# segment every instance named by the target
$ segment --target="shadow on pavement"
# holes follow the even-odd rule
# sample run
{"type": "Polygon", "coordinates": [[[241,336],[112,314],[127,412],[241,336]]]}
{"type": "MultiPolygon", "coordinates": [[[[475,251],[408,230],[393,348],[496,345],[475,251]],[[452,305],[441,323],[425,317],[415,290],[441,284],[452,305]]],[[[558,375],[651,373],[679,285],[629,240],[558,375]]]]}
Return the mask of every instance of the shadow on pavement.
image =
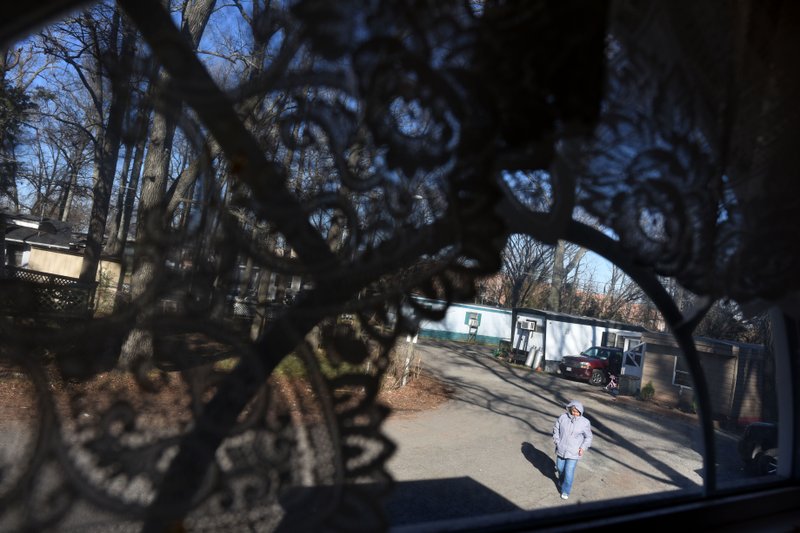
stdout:
{"type": "Polygon", "coordinates": [[[451,478],[397,482],[386,501],[385,508],[386,515],[391,526],[400,526],[433,521],[454,519],[521,510],[518,506],[470,477],[451,478]]]}
{"type": "Polygon", "coordinates": [[[521,446],[521,451],[524,457],[546,478],[552,480],[557,491],[558,489],[558,481],[555,475],[555,462],[551,456],[544,452],[535,448],[530,442],[523,442],[521,446]]]}
{"type": "MultiPolygon", "coordinates": [[[[523,392],[542,401],[542,405],[554,406],[553,412],[561,410],[575,393],[563,386],[567,384],[583,385],[581,394],[592,394],[598,392],[595,387],[551,375],[534,374],[528,371],[521,375],[514,369],[500,364],[492,357],[488,347],[447,341],[426,343],[420,346],[448,350],[461,357],[453,357],[448,363],[472,367],[490,372],[503,381],[523,392]]],[[[443,381],[458,391],[456,399],[520,421],[545,438],[550,435],[550,422],[543,426],[532,423],[531,416],[551,416],[541,407],[535,407],[529,402],[522,404],[495,390],[490,390],[461,376],[454,377],[444,376],[443,381]],[[518,412],[525,412],[527,416],[521,416],[518,412]]],[[[584,415],[592,422],[592,429],[596,436],[639,457],[649,457],[649,465],[658,471],[653,474],[639,472],[659,482],[670,484],[679,489],[695,489],[698,483],[684,474],[676,465],[655,457],[641,446],[625,438],[608,423],[609,414],[592,413],[588,408],[584,415]]],[[[659,424],[665,440],[669,441],[676,432],[689,433],[692,439],[690,445],[693,450],[702,449],[696,420],[692,422],[684,417],[658,416],[659,424]]],[[[553,460],[548,459],[552,471],[543,470],[529,456],[525,457],[555,484],[553,460]]],[[[612,454],[602,451],[601,446],[595,446],[594,453],[602,455],[610,461],[619,462],[612,454]]],[[[643,431],[651,431],[651,426],[629,419],[629,424],[639,424],[643,431]]],[[[629,402],[614,403],[616,411],[630,407],[629,402]]],[[[653,412],[646,405],[636,403],[637,411],[653,412]]],[[[736,476],[739,467],[734,467],[732,477],[736,476]]],[[[628,464],[619,464],[626,469],[633,469],[628,464]]],[[[535,454],[542,453],[530,445],[535,454]]],[[[726,449],[735,451],[735,447],[728,446],[726,449]]],[[[722,456],[730,453],[718,452],[722,456]]]]}

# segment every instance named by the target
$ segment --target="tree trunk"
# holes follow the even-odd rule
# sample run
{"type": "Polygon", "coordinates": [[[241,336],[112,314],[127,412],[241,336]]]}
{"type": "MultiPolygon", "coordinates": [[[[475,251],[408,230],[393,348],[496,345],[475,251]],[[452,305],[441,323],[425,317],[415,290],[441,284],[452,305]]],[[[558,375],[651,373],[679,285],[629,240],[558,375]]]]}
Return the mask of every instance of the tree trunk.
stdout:
{"type": "Polygon", "coordinates": [[[119,67],[116,78],[112,80],[113,94],[107,122],[99,149],[96,172],[97,178],[94,184],[92,209],[84,257],[80,275],[80,279],[85,282],[94,282],[96,277],[100,261],[108,211],[110,207],[110,196],[115,174],[118,155],[121,143],[121,137],[124,118],[129,103],[130,89],[130,80],[135,49],[134,45],[135,33],[127,22],[123,22],[123,36],[119,59],[119,67]]]}
{"type": "Polygon", "coordinates": [[[119,239],[119,228],[121,227],[124,211],[125,193],[128,187],[128,179],[130,170],[132,155],[134,150],[133,146],[128,145],[125,150],[125,156],[123,162],[122,170],[120,173],[120,185],[118,189],[116,205],[116,214],[112,222],[107,242],[104,247],[103,252],[108,256],[117,257],[121,254],[122,246],[119,239]]]}
{"type": "Polygon", "coordinates": [[[66,191],[63,197],[60,208],[59,219],[63,222],[67,222],[70,214],[74,195],[74,191],[77,186],[78,172],[76,165],[72,164],[70,167],[70,176],[66,191]]]}
{"type": "Polygon", "coordinates": [[[137,123],[135,153],[123,204],[123,210],[120,224],[118,228],[117,237],[117,241],[121,243],[121,253],[123,252],[126,244],[132,217],[136,193],[139,188],[140,177],[144,160],[145,146],[149,129],[149,117],[151,109],[148,108],[142,111],[137,123]]]}
{"type": "Polygon", "coordinates": [[[561,290],[563,286],[564,276],[564,260],[565,246],[563,241],[559,240],[555,248],[553,259],[552,274],[550,292],[548,303],[551,311],[560,311],[561,303],[561,290]]]}
{"type": "MultiPolygon", "coordinates": [[[[267,317],[267,308],[269,300],[269,294],[272,283],[273,273],[269,271],[266,267],[262,265],[259,274],[257,293],[256,312],[251,324],[250,333],[250,338],[255,341],[261,334],[265,325],[267,317]]],[[[266,246],[270,253],[275,249],[275,236],[271,234],[267,238],[266,246]]]]}
{"type": "MultiPolygon", "coordinates": [[[[155,277],[157,267],[150,254],[141,249],[144,241],[146,226],[154,221],[149,218],[152,214],[165,215],[156,211],[164,202],[171,149],[176,127],[176,120],[173,115],[179,113],[180,108],[169,113],[156,109],[151,128],[145,161],[136,240],[137,244],[131,290],[134,301],[142,296],[155,277]]],[[[129,368],[141,361],[151,360],[153,352],[153,343],[151,333],[142,327],[135,327],[130,333],[123,344],[119,362],[120,367],[129,368]]],[[[195,50],[214,7],[215,0],[200,0],[188,6],[182,28],[191,40],[195,50]]],[[[162,73],[157,82],[159,87],[167,86],[169,76],[162,73]]],[[[142,313],[137,320],[141,324],[148,319],[150,311],[142,313]]]]}
{"type": "MultiPolygon", "coordinates": [[[[18,54],[15,59],[11,57],[8,48],[4,47],[0,49],[0,88],[4,88],[6,80],[6,72],[13,68],[19,61],[18,54]]],[[[17,187],[16,182],[16,164],[12,163],[14,168],[11,172],[11,178],[7,184],[4,184],[4,190],[0,190],[0,195],[4,193],[8,195],[12,202],[14,212],[19,212],[19,204],[17,187]]],[[[0,135],[0,165],[7,158],[12,161],[16,161],[15,148],[13,144],[7,145],[4,139],[0,135]]],[[[5,250],[5,231],[3,231],[2,240],[3,250],[5,250]]]]}

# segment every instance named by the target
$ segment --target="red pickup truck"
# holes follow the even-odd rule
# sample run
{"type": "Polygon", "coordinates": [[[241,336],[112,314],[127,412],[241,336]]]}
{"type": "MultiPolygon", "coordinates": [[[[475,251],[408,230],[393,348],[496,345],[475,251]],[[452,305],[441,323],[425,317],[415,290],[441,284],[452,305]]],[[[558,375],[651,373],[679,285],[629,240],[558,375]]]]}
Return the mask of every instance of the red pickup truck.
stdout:
{"type": "Polygon", "coordinates": [[[559,364],[560,373],[565,376],[588,381],[592,385],[600,386],[605,384],[609,378],[609,374],[619,375],[622,361],[623,352],[621,348],[593,346],[575,356],[565,356],[559,364]]]}

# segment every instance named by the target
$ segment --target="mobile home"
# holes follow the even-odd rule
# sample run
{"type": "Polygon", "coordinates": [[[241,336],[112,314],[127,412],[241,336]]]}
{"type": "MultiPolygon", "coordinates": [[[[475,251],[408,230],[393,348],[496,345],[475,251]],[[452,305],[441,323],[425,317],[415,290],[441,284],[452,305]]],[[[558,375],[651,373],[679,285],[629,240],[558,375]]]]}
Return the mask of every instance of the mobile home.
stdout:
{"type": "Polygon", "coordinates": [[[511,318],[513,328],[512,351],[518,360],[528,366],[535,368],[543,368],[546,372],[557,373],[559,363],[564,356],[577,354],[592,346],[616,346],[626,350],[638,343],[644,328],[638,326],[586,317],[575,316],[561,313],[524,308],[513,308],[511,318]]]}
{"type": "MultiPolygon", "coordinates": [[[[443,319],[439,321],[421,320],[418,334],[422,337],[463,341],[471,341],[480,343],[497,345],[500,341],[511,341],[511,310],[475,304],[451,303],[443,319]]],[[[434,308],[444,306],[445,302],[418,297],[414,297],[417,304],[425,307],[434,308]]]]}

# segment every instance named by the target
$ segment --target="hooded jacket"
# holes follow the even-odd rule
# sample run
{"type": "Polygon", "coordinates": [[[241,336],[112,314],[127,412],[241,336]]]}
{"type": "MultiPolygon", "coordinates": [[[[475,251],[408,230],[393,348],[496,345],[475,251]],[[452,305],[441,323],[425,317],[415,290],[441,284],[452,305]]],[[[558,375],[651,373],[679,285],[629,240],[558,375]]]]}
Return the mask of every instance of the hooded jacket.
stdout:
{"type": "Polygon", "coordinates": [[[572,401],[566,406],[567,412],[559,416],[553,428],[553,440],[556,447],[556,454],[561,457],[568,459],[579,459],[578,449],[582,448],[584,452],[591,446],[592,440],[591,422],[583,416],[584,408],[582,404],[578,401],[572,401]],[[569,410],[573,406],[577,408],[581,416],[573,416],[569,410]]]}

